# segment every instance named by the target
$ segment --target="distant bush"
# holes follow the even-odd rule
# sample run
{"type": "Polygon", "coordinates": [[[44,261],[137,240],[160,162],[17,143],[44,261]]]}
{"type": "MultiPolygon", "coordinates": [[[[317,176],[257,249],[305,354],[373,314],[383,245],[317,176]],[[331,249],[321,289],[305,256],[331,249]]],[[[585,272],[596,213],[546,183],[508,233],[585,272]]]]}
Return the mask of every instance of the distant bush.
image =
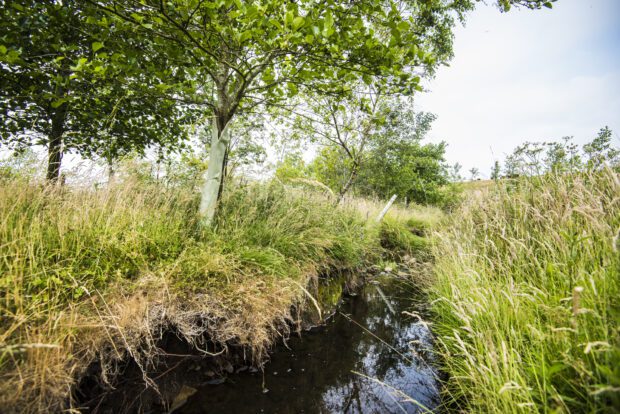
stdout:
{"type": "Polygon", "coordinates": [[[0,179],[31,179],[43,175],[44,168],[42,162],[34,151],[31,148],[27,148],[20,151],[9,154],[0,159],[0,179]]]}
{"type": "MultiPolygon", "coordinates": [[[[590,142],[580,147],[574,143],[572,137],[564,137],[561,141],[539,142],[527,142],[517,147],[511,154],[506,157],[504,164],[504,177],[511,178],[522,176],[528,176],[539,175],[551,172],[556,173],[572,173],[588,169],[593,170],[602,168],[605,164],[616,170],[620,169],[620,149],[612,144],[612,132],[607,126],[600,129],[595,138],[590,142]]],[[[500,165],[496,162],[493,169],[497,179],[500,165]]]]}

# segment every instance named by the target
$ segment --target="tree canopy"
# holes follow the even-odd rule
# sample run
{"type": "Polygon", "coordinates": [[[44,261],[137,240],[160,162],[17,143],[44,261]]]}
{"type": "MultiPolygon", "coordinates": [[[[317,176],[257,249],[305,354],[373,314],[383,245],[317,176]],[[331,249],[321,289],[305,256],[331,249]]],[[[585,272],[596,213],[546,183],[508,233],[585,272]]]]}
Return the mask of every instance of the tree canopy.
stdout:
{"type": "MultiPolygon", "coordinates": [[[[211,124],[208,168],[202,190],[201,213],[206,224],[211,222],[225,178],[234,128],[227,128],[238,114],[247,114],[275,107],[289,109],[292,97],[309,94],[347,100],[369,86],[386,95],[410,95],[421,88],[419,82],[452,57],[453,26],[478,4],[475,0],[426,0],[422,1],[366,0],[347,2],[332,0],[267,0],[248,2],[237,0],[64,0],[0,0],[0,73],[2,84],[0,107],[2,142],[16,148],[40,143],[49,149],[48,178],[57,178],[63,152],[74,151],[87,156],[96,154],[111,159],[130,150],[142,151],[150,145],[177,147],[186,135],[185,125],[198,121],[211,124]]],[[[497,0],[497,6],[504,12],[514,5],[530,8],[551,7],[552,0],[497,0]]]]}
{"type": "MultiPolygon", "coordinates": [[[[367,141],[367,148],[363,158],[359,160],[359,168],[353,190],[358,195],[388,198],[395,194],[404,199],[422,204],[446,205],[452,202],[455,195],[450,186],[449,171],[444,159],[446,144],[442,142],[436,144],[422,142],[435,119],[433,114],[422,112],[415,112],[410,104],[405,100],[391,100],[384,104],[389,109],[383,123],[374,130],[367,141]]],[[[327,185],[335,191],[339,191],[349,180],[352,160],[341,147],[333,146],[322,149],[307,169],[317,179],[327,185]]]]}
{"type": "Polygon", "coordinates": [[[93,24],[98,19],[97,10],[76,1],[55,2],[47,1],[3,2],[0,12],[0,77],[2,84],[0,95],[0,138],[4,144],[17,149],[33,145],[46,145],[49,149],[48,178],[57,178],[63,152],[73,151],[86,156],[100,155],[110,159],[130,151],[141,151],[150,144],[168,145],[177,144],[184,134],[183,124],[190,121],[190,113],[173,100],[158,96],[154,100],[152,91],[158,80],[149,73],[149,65],[139,62],[141,56],[148,54],[149,60],[166,59],[147,45],[127,45],[124,38],[93,24]],[[111,65],[115,61],[123,65],[111,65]]]}

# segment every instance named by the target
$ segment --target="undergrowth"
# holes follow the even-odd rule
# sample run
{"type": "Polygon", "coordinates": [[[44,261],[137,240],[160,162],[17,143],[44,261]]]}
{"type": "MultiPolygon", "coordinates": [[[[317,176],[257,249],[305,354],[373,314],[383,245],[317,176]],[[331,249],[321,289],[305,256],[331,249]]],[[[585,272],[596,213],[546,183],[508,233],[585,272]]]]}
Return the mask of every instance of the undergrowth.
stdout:
{"type": "Polygon", "coordinates": [[[618,174],[606,169],[570,175],[550,175],[500,182],[487,192],[474,195],[443,227],[437,235],[433,309],[436,321],[434,329],[449,379],[445,390],[449,407],[474,412],[526,413],[533,412],[615,412],[620,406],[620,260],[618,236],[620,229],[620,180],[618,174]]]}
{"type": "Polygon", "coordinates": [[[291,312],[313,301],[306,287],[320,274],[335,269],[354,269],[376,260],[383,253],[382,244],[410,253],[420,247],[417,239],[409,238],[413,223],[422,228],[428,212],[396,207],[383,226],[366,216],[377,213],[382,206],[364,205],[365,215],[355,204],[334,209],[333,202],[317,195],[303,193],[276,183],[229,186],[223,197],[214,229],[203,230],[196,219],[198,196],[186,189],[124,179],[100,189],[53,187],[13,178],[0,180],[0,404],[6,412],[47,412],[76,407],[71,395],[77,381],[95,361],[102,365],[101,381],[113,387],[123,364],[131,358],[143,370],[145,383],[155,387],[148,374],[157,361],[159,340],[171,329],[198,350],[207,350],[207,342],[224,347],[231,341],[246,347],[258,363],[279,335],[285,335],[295,317],[291,312]]]}

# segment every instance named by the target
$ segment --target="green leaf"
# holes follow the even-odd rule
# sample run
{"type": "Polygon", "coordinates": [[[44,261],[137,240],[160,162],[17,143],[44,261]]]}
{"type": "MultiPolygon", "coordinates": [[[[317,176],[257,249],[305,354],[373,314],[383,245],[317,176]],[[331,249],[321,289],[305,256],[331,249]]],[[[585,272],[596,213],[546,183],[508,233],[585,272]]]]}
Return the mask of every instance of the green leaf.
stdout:
{"type": "Polygon", "coordinates": [[[328,10],[325,17],[324,22],[324,33],[328,38],[333,32],[333,26],[334,22],[333,17],[331,10],[328,10]]]}
{"type": "Polygon", "coordinates": [[[104,47],[104,44],[100,42],[93,42],[92,44],[92,48],[93,52],[97,52],[99,50],[104,47]]]}
{"type": "Polygon", "coordinates": [[[294,19],[294,15],[292,11],[288,11],[285,15],[285,19],[284,19],[286,27],[287,26],[291,26],[291,23],[292,25],[294,19]]]}
{"type": "Polygon", "coordinates": [[[239,42],[242,43],[251,38],[252,38],[252,32],[248,30],[241,33],[241,34],[239,37],[239,42]]]}
{"type": "Polygon", "coordinates": [[[130,16],[131,17],[136,21],[140,23],[143,21],[144,17],[141,15],[137,13],[131,13],[130,16]]]}
{"type": "Polygon", "coordinates": [[[331,10],[328,10],[326,14],[324,22],[325,26],[325,28],[330,28],[332,27],[334,23],[333,16],[331,10]]]}
{"type": "Polygon", "coordinates": [[[305,21],[304,17],[298,16],[294,18],[292,24],[293,22],[293,29],[296,30],[297,30],[301,27],[302,27],[305,21]]]}
{"type": "Polygon", "coordinates": [[[61,98],[51,103],[52,108],[56,109],[68,101],[68,99],[66,98],[61,98]]]}
{"type": "Polygon", "coordinates": [[[290,95],[293,96],[298,94],[298,90],[297,86],[293,83],[288,83],[287,86],[290,95]]]}

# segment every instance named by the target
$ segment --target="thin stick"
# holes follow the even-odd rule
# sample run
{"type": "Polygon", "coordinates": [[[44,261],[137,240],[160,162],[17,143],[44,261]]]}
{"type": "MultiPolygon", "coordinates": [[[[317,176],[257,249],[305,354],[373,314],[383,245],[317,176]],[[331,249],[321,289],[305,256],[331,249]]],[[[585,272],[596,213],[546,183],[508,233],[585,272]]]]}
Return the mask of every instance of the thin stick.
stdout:
{"type": "Polygon", "coordinates": [[[378,216],[376,220],[378,222],[380,222],[388,211],[394,202],[396,200],[397,196],[395,193],[390,199],[386,205],[383,209],[378,216]]]}

